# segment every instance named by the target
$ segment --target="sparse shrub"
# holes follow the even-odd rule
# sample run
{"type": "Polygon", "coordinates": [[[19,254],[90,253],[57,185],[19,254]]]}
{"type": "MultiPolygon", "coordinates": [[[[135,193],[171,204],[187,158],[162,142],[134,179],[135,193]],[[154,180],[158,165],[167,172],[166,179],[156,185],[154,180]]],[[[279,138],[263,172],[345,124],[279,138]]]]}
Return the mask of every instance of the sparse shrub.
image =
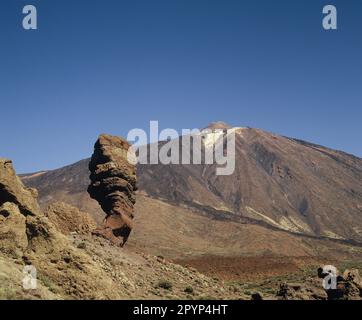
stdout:
{"type": "Polygon", "coordinates": [[[82,242],[78,244],[77,248],[82,249],[86,249],[86,243],[84,242],[82,242]]]}
{"type": "Polygon", "coordinates": [[[42,282],[44,286],[48,288],[48,290],[54,293],[57,293],[57,288],[55,284],[53,283],[51,279],[44,275],[40,274],[38,275],[38,279],[42,282]]]}
{"type": "Polygon", "coordinates": [[[14,300],[18,299],[17,293],[16,293],[15,289],[7,287],[6,287],[1,288],[0,286],[0,300],[14,300]]]}
{"type": "Polygon", "coordinates": [[[264,289],[264,292],[271,295],[276,295],[276,291],[278,291],[274,288],[268,288],[264,289]]]}
{"type": "Polygon", "coordinates": [[[166,290],[171,290],[173,286],[171,282],[167,280],[160,280],[157,285],[157,287],[162,288],[166,290]]]}
{"type": "Polygon", "coordinates": [[[155,289],[151,289],[149,292],[154,295],[159,296],[161,295],[159,290],[156,288],[155,289]]]}
{"type": "Polygon", "coordinates": [[[238,287],[236,285],[232,285],[231,287],[230,285],[230,290],[234,293],[238,293],[240,291],[238,287]]]}
{"type": "Polygon", "coordinates": [[[189,286],[187,286],[184,291],[185,293],[192,294],[194,293],[194,291],[193,287],[189,286]]]}

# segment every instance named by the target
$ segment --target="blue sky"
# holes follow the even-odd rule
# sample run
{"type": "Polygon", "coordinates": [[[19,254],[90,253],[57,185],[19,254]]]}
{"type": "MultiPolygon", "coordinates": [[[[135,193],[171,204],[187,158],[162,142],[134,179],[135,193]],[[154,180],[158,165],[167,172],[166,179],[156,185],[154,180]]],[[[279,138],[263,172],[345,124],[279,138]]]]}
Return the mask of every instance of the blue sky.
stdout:
{"type": "Polygon", "coordinates": [[[329,1],[309,0],[127,0],[51,0],[2,0],[0,4],[0,156],[12,159],[18,172],[28,172],[59,167],[90,156],[97,136],[102,132],[125,136],[131,128],[148,128],[149,120],[159,120],[161,128],[171,127],[175,129],[205,127],[209,122],[221,120],[236,126],[251,126],[321,144],[362,156],[362,58],[362,0],[329,1]],[[22,27],[22,7],[27,4],[36,5],[38,12],[38,31],[25,31],[22,27]],[[338,31],[322,30],[322,7],[327,4],[334,4],[338,11],[338,31]]]}

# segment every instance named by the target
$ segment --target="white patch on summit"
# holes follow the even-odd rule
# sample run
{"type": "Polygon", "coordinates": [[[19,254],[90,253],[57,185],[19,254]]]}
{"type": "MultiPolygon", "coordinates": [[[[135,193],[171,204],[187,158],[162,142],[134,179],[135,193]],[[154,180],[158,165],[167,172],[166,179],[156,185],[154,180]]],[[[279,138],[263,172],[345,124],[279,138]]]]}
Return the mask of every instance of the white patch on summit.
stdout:
{"type": "MultiPolygon", "coordinates": [[[[223,133],[220,129],[216,129],[215,132],[205,133],[201,133],[203,137],[203,141],[205,148],[212,148],[216,143],[219,139],[223,137],[223,133]]],[[[227,129],[227,134],[231,134],[234,133],[240,135],[238,136],[243,136],[243,132],[241,132],[247,128],[241,127],[235,127],[233,128],[227,129]]]]}
{"type": "Polygon", "coordinates": [[[215,145],[218,140],[218,139],[222,138],[223,134],[222,132],[211,132],[213,133],[204,134],[203,137],[203,141],[205,148],[211,148],[215,145]]]}

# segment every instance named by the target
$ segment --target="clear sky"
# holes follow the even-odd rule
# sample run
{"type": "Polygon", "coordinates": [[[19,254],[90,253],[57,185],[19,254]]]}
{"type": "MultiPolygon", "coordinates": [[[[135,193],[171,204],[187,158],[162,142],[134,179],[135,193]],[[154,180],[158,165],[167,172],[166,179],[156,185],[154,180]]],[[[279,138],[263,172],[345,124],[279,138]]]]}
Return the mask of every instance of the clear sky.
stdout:
{"type": "Polygon", "coordinates": [[[256,127],[284,135],[302,139],[362,156],[362,0],[158,0],[1,0],[0,8],[0,156],[12,159],[19,173],[56,168],[90,156],[98,133],[107,133],[124,136],[132,128],[148,128],[149,120],[159,120],[161,128],[201,128],[213,121],[222,120],[232,125],[256,127]],[[38,11],[38,31],[25,31],[22,27],[22,7],[27,4],[34,4],[38,11]],[[327,4],[334,4],[338,11],[338,31],[327,31],[322,28],[322,7],[327,4]]]}

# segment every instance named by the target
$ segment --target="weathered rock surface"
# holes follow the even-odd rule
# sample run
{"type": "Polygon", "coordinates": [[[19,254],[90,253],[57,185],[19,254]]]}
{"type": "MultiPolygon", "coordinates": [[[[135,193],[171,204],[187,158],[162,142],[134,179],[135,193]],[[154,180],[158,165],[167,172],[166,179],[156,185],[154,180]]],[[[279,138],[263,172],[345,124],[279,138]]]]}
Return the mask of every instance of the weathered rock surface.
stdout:
{"type": "Polygon", "coordinates": [[[16,174],[11,161],[6,159],[0,159],[0,237],[1,251],[9,253],[15,258],[30,256],[34,253],[41,253],[53,252],[56,248],[60,248],[64,245],[57,233],[56,229],[44,215],[39,206],[37,200],[37,191],[34,189],[26,188],[16,174]]]}
{"type": "Polygon", "coordinates": [[[45,211],[45,214],[48,218],[55,226],[59,231],[66,235],[73,233],[84,234],[88,234],[96,228],[96,222],[92,219],[88,213],[80,211],[79,209],[67,204],[60,202],[55,202],[48,206],[45,211]]]}
{"type": "Polygon", "coordinates": [[[21,181],[17,176],[13,167],[11,160],[0,158],[0,206],[7,202],[11,202],[17,205],[22,214],[26,216],[29,215],[37,215],[41,212],[37,201],[37,193],[36,189],[30,188],[26,188],[21,181]]]}
{"type": "Polygon", "coordinates": [[[22,251],[27,248],[28,242],[26,234],[26,217],[21,214],[19,208],[15,203],[7,202],[0,206],[0,252],[7,254],[15,258],[17,257],[21,257],[22,251]]]}
{"type": "Polygon", "coordinates": [[[136,167],[127,160],[127,154],[130,147],[127,141],[119,137],[101,134],[95,145],[94,150],[89,166],[91,183],[88,188],[88,192],[93,199],[97,200],[105,213],[106,217],[102,228],[97,229],[96,233],[124,246],[132,229],[132,220],[134,216],[134,211],[136,184],[136,167]]]}
{"type": "MultiPolygon", "coordinates": [[[[9,299],[20,297],[32,299],[42,297],[56,299],[64,297],[73,298],[95,299],[100,298],[119,298],[123,293],[114,293],[112,283],[107,275],[103,273],[102,268],[91,257],[75,246],[69,238],[62,233],[64,225],[60,223],[63,217],[54,217],[63,208],[65,212],[70,207],[57,205],[51,207],[48,213],[55,223],[48,219],[40,209],[36,197],[37,191],[25,187],[15,173],[11,161],[4,159],[0,159],[0,271],[0,299],[4,298],[9,299]],[[26,265],[31,265],[37,269],[38,288],[30,291],[24,291],[22,287],[22,269],[26,265]]],[[[66,214],[75,214],[74,209],[66,214]]]]}
{"type": "Polygon", "coordinates": [[[343,276],[344,280],[348,282],[353,284],[360,292],[362,295],[362,278],[359,273],[359,271],[355,269],[349,270],[347,268],[343,274],[343,276]]]}
{"type": "Polygon", "coordinates": [[[0,247],[1,247],[0,251],[9,254],[14,258],[21,257],[23,253],[29,246],[29,241],[32,237],[31,228],[28,230],[27,226],[31,226],[30,221],[41,215],[41,212],[36,198],[37,194],[36,189],[26,188],[16,174],[11,161],[6,159],[0,159],[0,247]]]}
{"type": "Polygon", "coordinates": [[[327,300],[328,296],[326,292],[322,286],[322,281],[313,279],[305,283],[282,283],[277,293],[277,297],[283,300],[327,300]]]}
{"type": "Polygon", "coordinates": [[[358,300],[362,299],[362,280],[357,269],[352,269],[350,270],[346,269],[342,276],[337,276],[337,288],[328,290],[327,289],[328,299],[333,300],[358,300]]]}
{"type": "Polygon", "coordinates": [[[346,270],[342,275],[336,274],[336,289],[324,289],[322,282],[323,274],[321,274],[321,267],[318,270],[318,275],[319,279],[316,278],[310,279],[303,283],[285,283],[281,284],[278,292],[277,297],[284,300],[358,300],[362,299],[362,279],[357,269],[346,270]]]}

